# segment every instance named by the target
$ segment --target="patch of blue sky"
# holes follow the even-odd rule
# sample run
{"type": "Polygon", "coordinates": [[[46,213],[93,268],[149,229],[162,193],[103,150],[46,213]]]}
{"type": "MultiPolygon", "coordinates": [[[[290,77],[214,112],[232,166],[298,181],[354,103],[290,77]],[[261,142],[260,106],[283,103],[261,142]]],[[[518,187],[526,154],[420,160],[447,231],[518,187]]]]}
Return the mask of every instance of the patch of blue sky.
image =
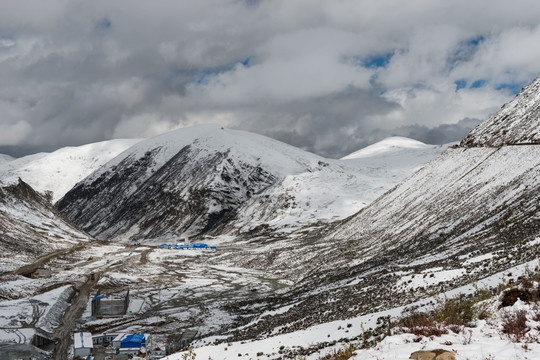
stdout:
{"type": "Polygon", "coordinates": [[[466,41],[465,40],[465,44],[469,46],[476,47],[486,40],[486,37],[483,35],[479,35],[479,36],[472,38],[466,41]]]}
{"type": "Polygon", "coordinates": [[[209,83],[211,79],[216,76],[225,71],[233,70],[239,64],[245,67],[249,67],[254,57],[250,56],[232,65],[227,68],[224,68],[219,70],[211,69],[202,71],[198,73],[194,76],[194,82],[200,85],[205,85],[209,83]]]}
{"type": "Polygon", "coordinates": [[[467,81],[463,79],[459,79],[454,82],[456,86],[456,91],[467,87],[467,81]]]}
{"type": "Polygon", "coordinates": [[[111,29],[112,25],[112,23],[109,18],[105,17],[95,23],[95,26],[97,30],[105,31],[111,29]]]}
{"type": "Polygon", "coordinates": [[[94,22],[94,31],[99,34],[106,34],[112,27],[112,23],[110,19],[106,17],[103,18],[98,20],[94,22]]]}
{"type": "Polygon", "coordinates": [[[518,94],[521,90],[527,83],[528,82],[517,82],[515,83],[504,83],[500,84],[495,87],[496,90],[506,90],[513,94],[518,94]]]}
{"type": "Polygon", "coordinates": [[[488,82],[488,81],[484,79],[480,79],[475,81],[470,85],[470,88],[480,88],[486,86],[486,85],[488,82]]]}
{"type": "Polygon", "coordinates": [[[249,65],[250,65],[253,58],[254,57],[247,57],[247,58],[239,62],[245,67],[249,67],[249,65]]]}
{"type": "Polygon", "coordinates": [[[389,52],[391,53],[380,54],[371,56],[363,57],[362,57],[360,62],[363,67],[370,68],[381,68],[386,67],[389,63],[394,54],[394,52],[389,52]]]}
{"type": "Polygon", "coordinates": [[[460,64],[469,61],[473,58],[479,47],[486,39],[485,35],[480,35],[475,37],[459,42],[453,52],[449,54],[448,59],[447,59],[450,71],[460,64]]]}
{"type": "MultiPolygon", "coordinates": [[[[459,79],[453,82],[456,86],[456,91],[465,88],[473,89],[485,87],[490,82],[486,79],[482,79],[476,80],[471,83],[465,79],[459,79]]],[[[513,82],[497,84],[494,88],[496,90],[504,90],[508,91],[512,94],[516,94],[520,92],[523,87],[529,82],[526,81],[524,82],[513,82]]]]}
{"type": "Polygon", "coordinates": [[[466,79],[459,79],[453,82],[456,86],[456,91],[458,91],[465,88],[473,89],[477,88],[481,88],[487,85],[488,81],[485,79],[481,79],[471,82],[466,79]]]}
{"type": "Polygon", "coordinates": [[[218,74],[217,72],[209,71],[205,71],[201,72],[196,75],[194,80],[197,84],[202,85],[207,85],[210,81],[210,79],[218,74]]]}

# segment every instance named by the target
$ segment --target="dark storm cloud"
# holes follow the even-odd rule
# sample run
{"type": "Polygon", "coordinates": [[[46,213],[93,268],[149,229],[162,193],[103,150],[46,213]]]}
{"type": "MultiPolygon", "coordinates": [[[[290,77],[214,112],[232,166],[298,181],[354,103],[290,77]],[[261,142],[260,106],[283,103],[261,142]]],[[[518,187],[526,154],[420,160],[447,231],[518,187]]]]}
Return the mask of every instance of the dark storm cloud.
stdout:
{"type": "Polygon", "coordinates": [[[162,1],[158,3],[132,0],[77,2],[54,1],[38,2],[4,0],[0,15],[0,151],[15,155],[69,145],[75,145],[118,137],[146,137],[179,127],[211,122],[265,134],[326,156],[340,157],[387,135],[404,135],[431,143],[459,140],[467,127],[462,119],[484,119],[512,96],[513,91],[540,74],[540,25],[540,3],[532,0],[512,2],[494,1],[454,1],[414,0],[402,7],[391,1],[273,0],[201,0],[194,2],[162,1]]]}
{"type": "Polygon", "coordinates": [[[272,109],[260,108],[246,115],[246,119],[239,123],[239,128],[243,128],[251,131],[258,132],[309,151],[333,158],[337,158],[359,149],[357,144],[365,142],[363,136],[371,130],[371,125],[364,120],[371,115],[386,113],[398,108],[397,104],[386,101],[375,93],[365,90],[350,87],[340,92],[315,99],[293,101],[281,104],[279,113],[272,109]],[[256,114],[267,114],[260,118],[256,114]]]}
{"type": "Polygon", "coordinates": [[[409,125],[397,128],[390,131],[383,131],[378,134],[379,137],[396,136],[403,136],[418,140],[428,144],[445,144],[459,140],[465,137],[471,130],[482,122],[482,120],[465,118],[454,124],[442,124],[433,128],[429,128],[421,125],[409,125]]]}

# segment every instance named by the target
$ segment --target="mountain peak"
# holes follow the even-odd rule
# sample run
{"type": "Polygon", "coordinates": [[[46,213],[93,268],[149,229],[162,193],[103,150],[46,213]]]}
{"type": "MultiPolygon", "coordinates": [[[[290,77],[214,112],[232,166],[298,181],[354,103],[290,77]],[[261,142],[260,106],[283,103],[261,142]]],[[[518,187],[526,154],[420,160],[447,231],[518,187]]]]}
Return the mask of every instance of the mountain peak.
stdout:
{"type": "Polygon", "coordinates": [[[399,151],[403,149],[415,149],[428,148],[432,146],[419,141],[412,139],[404,137],[396,136],[392,136],[384,139],[376,143],[363,148],[348,155],[341,159],[346,160],[369,157],[386,154],[392,152],[399,151]]]}
{"type": "Polygon", "coordinates": [[[202,125],[179,129],[137,143],[110,161],[81,182],[56,204],[66,216],[91,233],[104,238],[143,239],[188,235],[190,236],[208,233],[223,225],[233,216],[238,208],[249,199],[289,175],[315,171],[325,167],[325,159],[264,136],[237,130],[226,129],[213,125],[202,125]]]}
{"type": "Polygon", "coordinates": [[[529,144],[536,144],[540,143],[540,76],[527,86],[507,104],[503,105],[500,110],[470,132],[461,142],[459,146],[468,147],[498,147],[506,145],[529,144]]]}

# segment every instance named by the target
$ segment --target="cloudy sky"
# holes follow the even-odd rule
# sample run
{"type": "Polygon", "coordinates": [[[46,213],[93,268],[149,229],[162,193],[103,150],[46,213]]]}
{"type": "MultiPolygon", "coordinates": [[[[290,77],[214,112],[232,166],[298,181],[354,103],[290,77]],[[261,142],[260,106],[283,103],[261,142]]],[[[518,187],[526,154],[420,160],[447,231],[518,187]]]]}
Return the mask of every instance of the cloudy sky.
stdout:
{"type": "Polygon", "coordinates": [[[525,85],[540,74],[540,0],[452,0],[199,0],[193,1],[171,0],[147,1],[125,0],[86,1],[64,0],[0,0],[0,152],[16,156],[115,138],[147,137],[177,128],[203,123],[213,123],[263,134],[329,157],[339,157],[390,135],[409,136],[431,144],[459,140],[472,127],[498,109],[525,85]]]}

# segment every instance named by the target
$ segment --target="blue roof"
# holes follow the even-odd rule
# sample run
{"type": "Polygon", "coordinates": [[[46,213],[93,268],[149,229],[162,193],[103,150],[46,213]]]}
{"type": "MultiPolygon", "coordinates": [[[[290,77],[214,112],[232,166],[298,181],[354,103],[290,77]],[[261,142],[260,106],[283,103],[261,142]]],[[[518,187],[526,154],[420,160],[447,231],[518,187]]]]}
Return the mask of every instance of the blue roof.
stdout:
{"type": "Polygon", "coordinates": [[[91,299],[93,300],[90,301],[94,301],[102,298],[106,295],[102,294],[100,295],[99,295],[91,299]]]}
{"type": "Polygon", "coordinates": [[[121,340],[121,348],[125,348],[140,347],[145,344],[145,341],[144,334],[130,334],[125,337],[125,338],[121,340]]]}
{"type": "Polygon", "coordinates": [[[203,243],[195,243],[191,244],[193,248],[207,247],[207,244],[203,243]]]}

